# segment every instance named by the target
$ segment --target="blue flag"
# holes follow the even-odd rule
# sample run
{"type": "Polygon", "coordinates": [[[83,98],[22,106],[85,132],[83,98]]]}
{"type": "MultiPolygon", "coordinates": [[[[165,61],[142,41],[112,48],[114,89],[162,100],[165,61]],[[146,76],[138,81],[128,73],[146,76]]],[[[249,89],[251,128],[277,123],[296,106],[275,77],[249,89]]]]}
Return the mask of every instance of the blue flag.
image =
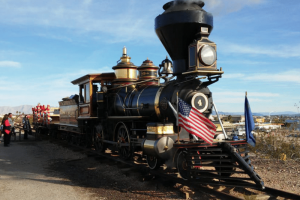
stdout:
{"type": "Polygon", "coordinates": [[[246,137],[246,141],[251,145],[254,147],[256,143],[255,139],[252,133],[251,133],[253,129],[254,131],[255,126],[252,114],[248,100],[246,95],[245,100],[245,109],[244,113],[245,117],[245,123],[246,137]]]}

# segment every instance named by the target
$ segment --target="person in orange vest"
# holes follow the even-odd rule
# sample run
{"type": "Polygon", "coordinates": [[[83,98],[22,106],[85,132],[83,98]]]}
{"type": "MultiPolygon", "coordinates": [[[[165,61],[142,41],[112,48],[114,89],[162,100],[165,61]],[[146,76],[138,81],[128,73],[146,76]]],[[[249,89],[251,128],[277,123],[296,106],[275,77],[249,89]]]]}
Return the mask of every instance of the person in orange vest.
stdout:
{"type": "Polygon", "coordinates": [[[10,136],[11,130],[10,132],[11,128],[10,124],[8,120],[8,115],[6,115],[8,114],[4,115],[4,117],[2,121],[4,136],[4,146],[7,147],[9,146],[10,142],[10,138],[11,134],[10,136]]]}

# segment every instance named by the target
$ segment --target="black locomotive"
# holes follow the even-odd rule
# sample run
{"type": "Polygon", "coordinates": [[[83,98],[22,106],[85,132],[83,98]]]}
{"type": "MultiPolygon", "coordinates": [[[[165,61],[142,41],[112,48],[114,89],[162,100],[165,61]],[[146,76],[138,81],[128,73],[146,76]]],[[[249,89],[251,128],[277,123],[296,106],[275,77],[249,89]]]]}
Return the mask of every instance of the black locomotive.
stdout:
{"type": "MultiPolygon", "coordinates": [[[[74,95],[59,102],[60,108],[60,122],[54,125],[57,134],[72,142],[89,146],[94,146],[97,151],[103,152],[108,148],[117,151],[123,159],[131,159],[134,152],[142,151],[151,169],[159,168],[164,163],[169,167],[176,167],[182,178],[198,180],[209,183],[227,184],[227,180],[254,181],[256,186],[263,187],[263,182],[253,169],[250,162],[246,140],[232,140],[228,138],[221,140],[215,139],[212,145],[190,134],[184,129],[176,126],[176,116],[172,107],[176,108],[178,97],[200,111],[207,117],[212,113],[213,105],[212,93],[207,86],[218,81],[224,72],[217,68],[217,53],[216,44],[208,39],[213,27],[213,16],[201,8],[205,5],[202,1],[189,2],[183,1],[171,1],[163,6],[165,12],[155,18],[155,31],[171,58],[172,62],[167,58],[157,67],[148,59],[143,62],[141,66],[137,67],[132,63],[125,47],[121,58],[117,65],[112,68],[114,72],[110,73],[88,74],[71,82],[79,87],[79,95],[74,95]],[[243,178],[233,177],[237,173],[247,174],[250,178],[243,178]],[[202,81],[205,77],[206,81],[202,81]]],[[[252,184],[237,182],[239,186],[250,186],[252,184]]],[[[234,181],[229,183],[234,186],[234,181]]]]}

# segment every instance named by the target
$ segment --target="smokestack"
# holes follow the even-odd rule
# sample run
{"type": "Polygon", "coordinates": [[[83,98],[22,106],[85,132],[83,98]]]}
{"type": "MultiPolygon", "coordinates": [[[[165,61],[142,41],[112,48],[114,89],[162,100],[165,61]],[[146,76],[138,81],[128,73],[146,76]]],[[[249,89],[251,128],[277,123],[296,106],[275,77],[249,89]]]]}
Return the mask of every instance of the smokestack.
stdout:
{"type": "Polygon", "coordinates": [[[155,22],[155,27],[156,33],[169,54],[173,61],[173,66],[174,74],[178,75],[188,70],[188,46],[195,40],[200,39],[201,35],[201,27],[207,27],[210,35],[213,28],[213,16],[209,13],[202,9],[204,2],[200,1],[188,1],[179,0],[166,3],[162,8],[166,11],[160,15],[156,17],[155,22]]]}

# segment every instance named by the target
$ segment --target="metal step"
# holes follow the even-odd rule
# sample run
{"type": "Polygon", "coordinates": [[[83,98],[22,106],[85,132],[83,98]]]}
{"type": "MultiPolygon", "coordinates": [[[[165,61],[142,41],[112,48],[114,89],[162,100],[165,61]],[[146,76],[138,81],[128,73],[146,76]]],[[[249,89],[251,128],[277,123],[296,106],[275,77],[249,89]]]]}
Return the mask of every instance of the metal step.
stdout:
{"type": "Polygon", "coordinates": [[[239,165],[230,164],[228,163],[220,165],[215,163],[206,164],[200,163],[202,164],[197,163],[199,164],[189,164],[186,166],[200,166],[198,165],[203,166],[208,166],[222,168],[226,168],[230,167],[239,168],[239,165]]]}
{"type": "Polygon", "coordinates": [[[209,162],[207,161],[216,162],[231,162],[234,160],[232,159],[227,159],[229,158],[224,159],[224,158],[215,159],[214,157],[214,159],[206,158],[208,159],[204,158],[206,159],[198,158],[194,158],[190,160],[187,161],[194,162],[209,162]]]}
{"type": "Polygon", "coordinates": [[[200,157],[198,156],[203,157],[227,157],[230,155],[226,154],[188,154],[187,158],[188,156],[189,158],[194,157],[200,157]]]}
{"type": "MultiPolygon", "coordinates": [[[[235,147],[234,147],[229,143],[223,143],[224,151],[225,151],[230,154],[234,161],[238,163],[245,172],[247,174],[248,174],[257,185],[262,187],[264,190],[264,183],[259,175],[253,170],[253,166],[251,166],[246,162],[244,158],[240,156],[240,155],[237,151],[235,147]]],[[[248,159],[247,157],[246,159],[248,159]]]]}
{"type": "MultiPolygon", "coordinates": [[[[229,181],[229,184],[239,186],[237,182],[244,181],[252,181],[252,187],[264,188],[264,183],[257,173],[253,170],[253,166],[251,166],[250,156],[248,154],[249,151],[247,145],[232,145],[229,143],[221,143],[221,148],[217,147],[208,148],[206,147],[196,149],[192,148],[188,149],[188,152],[186,158],[187,166],[192,180],[199,179],[211,179],[213,181],[218,182],[212,179],[219,180],[221,184],[225,181],[229,181]],[[246,174],[250,177],[230,177],[230,174],[246,174]],[[199,167],[206,167],[204,166],[215,167],[211,170],[207,169],[202,169],[199,167]],[[239,172],[231,169],[236,168],[240,169],[239,172]],[[245,156],[241,156],[242,153],[245,156]],[[211,152],[208,154],[206,153],[211,152]]],[[[249,182],[249,187],[251,184],[249,182]]]]}
{"type": "Polygon", "coordinates": [[[189,170],[192,172],[203,173],[232,173],[237,174],[241,174],[245,173],[243,171],[227,170],[208,170],[194,169],[189,170]]]}
{"type": "Polygon", "coordinates": [[[219,175],[215,175],[211,174],[213,175],[194,175],[193,178],[199,178],[212,179],[216,178],[214,179],[225,180],[231,180],[238,181],[253,180],[250,178],[246,178],[232,177],[219,175]]]}
{"type": "Polygon", "coordinates": [[[222,151],[222,148],[215,148],[201,149],[196,149],[192,148],[194,149],[188,149],[188,152],[198,152],[196,151],[201,152],[211,152],[218,151],[222,151]]]}

